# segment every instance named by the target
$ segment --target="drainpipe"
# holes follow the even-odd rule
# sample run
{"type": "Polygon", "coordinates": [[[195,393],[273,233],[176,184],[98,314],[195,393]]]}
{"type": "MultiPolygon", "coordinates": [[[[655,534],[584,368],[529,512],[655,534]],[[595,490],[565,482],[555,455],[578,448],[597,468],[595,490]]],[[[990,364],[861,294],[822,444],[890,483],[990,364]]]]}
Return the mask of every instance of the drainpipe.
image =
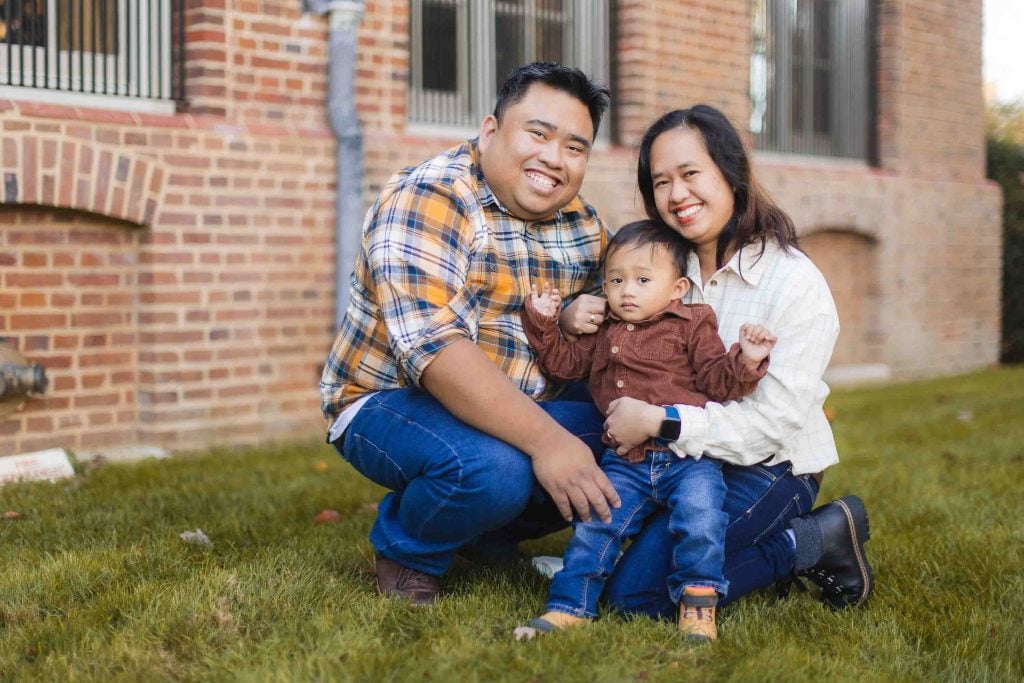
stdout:
{"type": "Polygon", "coordinates": [[[304,11],[329,15],[328,118],[337,141],[336,149],[335,290],[335,330],[341,325],[349,300],[349,280],[361,240],[363,209],[362,187],[363,181],[363,142],[362,131],[355,107],[355,86],[357,30],[364,8],[364,0],[303,0],[304,11]]]}

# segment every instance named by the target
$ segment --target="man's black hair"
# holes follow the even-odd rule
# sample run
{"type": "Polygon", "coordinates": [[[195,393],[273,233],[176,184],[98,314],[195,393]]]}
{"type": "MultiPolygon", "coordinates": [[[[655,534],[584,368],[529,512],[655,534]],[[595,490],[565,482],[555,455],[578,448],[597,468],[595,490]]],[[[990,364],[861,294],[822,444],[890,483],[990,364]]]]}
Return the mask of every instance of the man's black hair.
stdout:
{"type": "Polygon", "coordinates": [[[605,86],[591,81],[581,70],[549,62],[534,62],[518,68],[507,77],[499,93],[493,114],[500,124],[506,110],[523,99],[532,83],[541,83],[557,90],[567,93],[581,102],[588,108],[593,127],[593,135],[596,136],[602,116],[609,106],[610,98],[609,89],[605,86]]]}
{"type": "Polygon", "coordinates": [[[687,262],[690,249],[683,237],[667,226],[648,220],[640,220],[622,226],[614,235],[607,245],[605,256],[605,267],[607,267],[608,258],[615,251],[628,247],[635,249],[645,246],[661,247],[670,255],[676,268],[677,275],[681,277],[687,274],[687,262]]]}

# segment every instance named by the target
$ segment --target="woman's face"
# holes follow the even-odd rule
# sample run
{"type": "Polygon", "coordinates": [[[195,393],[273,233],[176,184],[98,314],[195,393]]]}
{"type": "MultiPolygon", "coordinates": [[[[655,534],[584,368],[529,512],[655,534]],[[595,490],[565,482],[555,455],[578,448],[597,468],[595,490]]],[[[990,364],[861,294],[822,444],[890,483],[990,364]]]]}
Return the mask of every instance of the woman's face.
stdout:
{"type": "Polygon", "coordinates": [[[663,221],[695,245],[700,253],[702,247],[717,246],[717,240],[731,217],[734,209],[733,193],[727,181],[708,153],[700,131],[692,128],[676,128],[660,134],[654,141],[651,148],[651,170],[655,204],[663,221]]]}

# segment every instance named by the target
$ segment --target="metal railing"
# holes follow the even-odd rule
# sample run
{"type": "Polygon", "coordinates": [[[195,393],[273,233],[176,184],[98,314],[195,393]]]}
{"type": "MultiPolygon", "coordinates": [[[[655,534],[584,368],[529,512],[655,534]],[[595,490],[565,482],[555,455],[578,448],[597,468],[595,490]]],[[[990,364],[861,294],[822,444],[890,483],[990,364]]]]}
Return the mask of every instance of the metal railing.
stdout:
{"type": "Polygon", "coordinates": [[[871,115],[871,0],[755,0],[753,18],[753,45],[751,67],[751,131],[758,149],[788,153],[865,159],[869,157],[871,115]]]}
{"type": "Polygon", "coordinates": [[[154,100],[184,101],[184,0],[0,0],[0,85],[58,91],[154,100]]]}
{"type": "Polygon", "coordinates": [[[498,88],[512,69],[525,62],[548,59],[578,66],[596,80],[607,83],[610,57],[609,38],[609,0],[410,0],[410,119],[418,123],[474,128],[493,107],[498,88]]]}

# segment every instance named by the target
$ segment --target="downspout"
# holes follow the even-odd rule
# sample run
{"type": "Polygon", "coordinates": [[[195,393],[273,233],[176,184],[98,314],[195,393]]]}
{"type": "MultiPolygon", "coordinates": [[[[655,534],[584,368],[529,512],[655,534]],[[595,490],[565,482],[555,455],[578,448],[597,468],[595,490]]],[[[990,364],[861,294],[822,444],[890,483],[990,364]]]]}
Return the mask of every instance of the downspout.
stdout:
{"type": "Polygon", "coordinates": [[[335,293],[335,329],[340,328],[349,300],[349,277],[353,269],[360,243],[363,211],[362,185],[364,164],[362,131],[355,107],[355,87],[357,31],[364,9],[364,0],[305,0],[304,6],[307,11],[329,15],[329,51],[327,111],[330,125],[336,137],[335,293]]]}

